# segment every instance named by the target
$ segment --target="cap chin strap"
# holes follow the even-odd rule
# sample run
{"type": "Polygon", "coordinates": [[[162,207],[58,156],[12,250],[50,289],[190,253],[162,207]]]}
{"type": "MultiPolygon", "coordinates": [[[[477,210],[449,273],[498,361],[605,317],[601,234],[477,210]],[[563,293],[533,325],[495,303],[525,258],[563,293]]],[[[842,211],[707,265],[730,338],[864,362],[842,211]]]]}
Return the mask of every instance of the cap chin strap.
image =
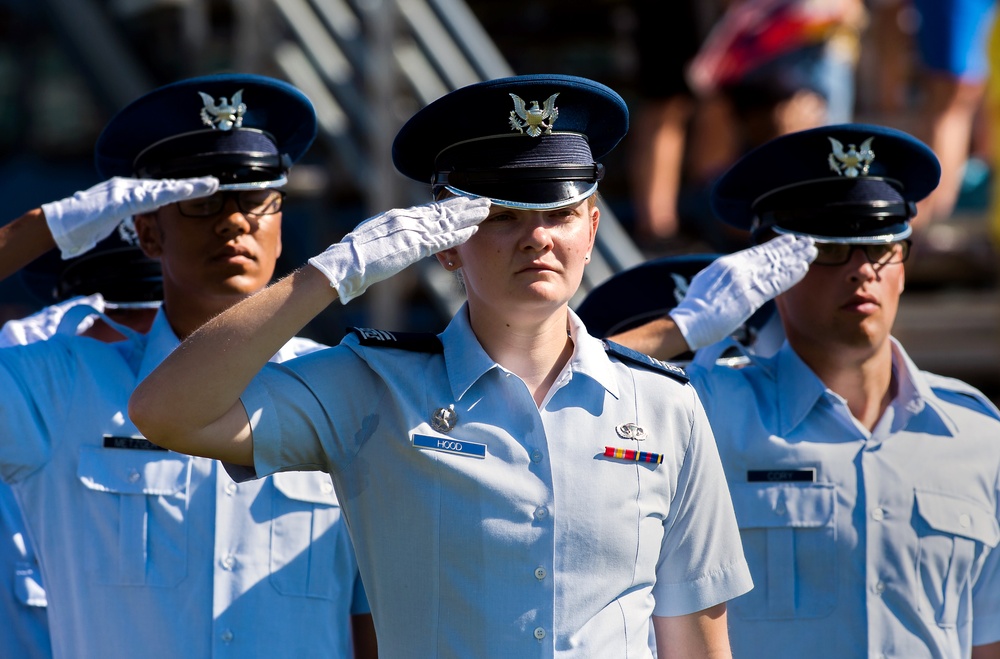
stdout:
{"type": "MultiPolygon", "coordinates": [[[[501,199],[493,197],[486,197],[495,205],[521,210],[551,210],[578,205],[598,191],[598,184],[595,183],[585,191],[573,197],[552,202],[532,203],[501,199]]],[[[464,191],[449,185],[445,185],[444,189],[457,196],[478,198],[483,196],[464,191]]]]}
{"type": "Polygon", "coordinates": [[[783,235],[793,235],[813,238],[816,242],[823,243],[848,244],[882,244],[900,241],[909,237],[912,233],[912,228],[908,224],[903,231],[895,233],[870,236],[859,236],[837,237],[813,234],[805,232],[789,230],[773,225],[767,228],[775,233],[783,235]]]}

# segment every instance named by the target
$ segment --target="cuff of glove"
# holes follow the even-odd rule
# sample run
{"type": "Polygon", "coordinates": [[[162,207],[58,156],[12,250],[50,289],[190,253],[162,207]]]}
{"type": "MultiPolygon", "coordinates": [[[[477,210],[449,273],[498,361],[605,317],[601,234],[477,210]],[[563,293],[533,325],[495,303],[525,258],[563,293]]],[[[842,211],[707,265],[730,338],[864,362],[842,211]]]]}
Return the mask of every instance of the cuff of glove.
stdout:
{"type": "Polygon", "coordinates": [[[340,302],[344,305],[365,292],[367,285],[363,283],[364,269],[356,265],[354,251],[347,243],[336,243],[321,254],[308,259],[308,264],[319,270],[330,281],[330,285],[337,290],[340,302]]]}
{"type": "Polygon", "coordinates": [[[62,259],[66,260],[80,255],[92,249],[96,244],[96,240],[92,239],[87,240],[80,236],[74,235],[72,231],[65,226],[62,205],[57,202],[51,202],[41,206],[47,225],[56,244],[60,250],[62,259]]]}
{"type": "Polygon", "coordinates": [[[725,328],[715,327],[705,321],[712,320],[717,326],[719,318],[703,301],[685,301],[687,305],[675,307],[668,313],[681,333],[690,350],[694,351],[717,342],[729,334],[725,328]],[[690,305],[697,305],[697,309],[691,307],[690,305]]]}

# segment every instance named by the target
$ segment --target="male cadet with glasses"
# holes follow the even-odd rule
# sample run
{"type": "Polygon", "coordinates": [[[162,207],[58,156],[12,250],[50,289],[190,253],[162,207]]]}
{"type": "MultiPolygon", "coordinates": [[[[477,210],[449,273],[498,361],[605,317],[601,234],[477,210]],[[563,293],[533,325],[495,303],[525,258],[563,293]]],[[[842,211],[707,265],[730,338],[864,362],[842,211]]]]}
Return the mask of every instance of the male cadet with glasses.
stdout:
{"type": "Polygon", "coordinates": [[[725,336],[757,306],[774,295],[787,339],[776,355],[733,369],[697,355],[687,371],[706,406],[726,472],[756,589],[730,603],[730,630],[734,656],[778,658],[913,657],[1000,657],[1000,575],[998,569],[1000,458],[1000,423],[995,405],[964,382],[920,371],[891,333],[904,283],[914,205],[936,186],[941,169],[931,149],[904,133],[877,126],[853,124],[819,128],[780,137],[747,154],[722,177],[713,192],[713,208],[722,220],[751,231],[758,241],[780,237],[719,260],[695,277],[684,300],[666,316],[614,339],[662,358],[709,345],[725,336]]]}
{"type": "MultiPolygon", "coordinates": [[[[47,594],[54,657],[151,657],[308,656],[320,651],[335,658],[358,654],[374,654],[374,636],[353,550],[330,480],[323,474],[289,473],[252,483],[235,484],[216,462],[164,451],[144,439],[128,419],[125,408],[134,385],[203,322],[268,284],[280,251],[281,208],[287,171],[312,143],[317,126],[309,99],[288,84],[261,76],[229,74],[185,80],[162,87],[131,103],[109,122],[96,144],[97,171],[107,181],[71,197],[45,205],[0,228],[0,274],[7,276],[55,245],[66,259],[84,253],[131,214],[141,249],[162,264],[163,304],[146,335],[101,318],[126,338],[112,343],[59,334],[43,342],[0,350],[0,422],[9,441],[0,441],[0,473],[15,493],[40,561],[47,594]]],[[[316,343],[296,338],[285,344],[274,358],[279,361],[320,349],[316,343]]]]}

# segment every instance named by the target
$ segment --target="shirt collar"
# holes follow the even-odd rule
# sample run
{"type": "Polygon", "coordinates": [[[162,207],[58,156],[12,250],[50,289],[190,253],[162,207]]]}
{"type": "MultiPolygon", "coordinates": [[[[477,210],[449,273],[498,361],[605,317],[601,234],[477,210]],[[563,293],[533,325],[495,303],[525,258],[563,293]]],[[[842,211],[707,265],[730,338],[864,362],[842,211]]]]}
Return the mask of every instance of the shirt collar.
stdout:
{"type": "Polygon", "coordinates": [[[892,337],[893,363],[897,378],[898,392],[893,404],[899,406],[897,414],[906,414],[911,417],[929,411],[934,413],[953,435],[957,433],[958,426],[948,413],[931,387],[928,381],[912,361],[899,342],[892,337]]]}
{"type": "Polygon", "coordinates": [[[157,312],[151,327],[146,336],[146,344],[138,375],[140,380],[144,379],[157,366],[179,345],[180,341],[174,332],[166,316],[164,309],[161,307],[157,312]]]}
{"type": "MultiPolygon", "coordinates": [[[[445,330],[439,335],[443,344],[446,368],[454,399],[459,400],[486,373],[494,369],[505,370],[486,353],[472,330],[466,302],[455,315],[445,330]]],[[[568,328],[574,343],[574,351],[567,366],[571,377],[574,373],[589,376],[617,398],[618,392],[611,362],[607,357],[602,342],[588,334],[581,320],[572,310],[568,310],[568,328]]]]}
{"type": "MultiPolygon", "coordinates": [[[[826,386],[785,341],[774,358],[777,372],[777,389],[781,394],[778,399],[781,433],[787,434],[802,422],[828,390],[826,386]]],[[[904,411],[909,417],[918,414],[929,406],[954,434],[956,428],[955,424],[939,404],[929,384],[910,359],[898,341],[891,337],[893,367],[897,380],[897,393],[892,402],[898,413],[904,411]]]]}
{"type": "Polygon", "coordinates": [[[826,386],[801,359],[786,340],[774,357],[776,369],[777,389],[778,393],[777,402],[782,435],[787,435],[802,422],[827,391],[826,386]]]}

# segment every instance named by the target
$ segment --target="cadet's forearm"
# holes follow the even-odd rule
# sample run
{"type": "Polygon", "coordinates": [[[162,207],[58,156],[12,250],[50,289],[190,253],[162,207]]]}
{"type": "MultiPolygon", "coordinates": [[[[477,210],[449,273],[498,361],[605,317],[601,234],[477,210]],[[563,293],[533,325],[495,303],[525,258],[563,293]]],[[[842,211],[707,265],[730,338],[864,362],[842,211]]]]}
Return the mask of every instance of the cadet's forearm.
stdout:
{"type": "Polygon", "coordinates": [[[129,413],[134,423],[150,441],[174,450],[246,464],[248,456],[252,459],[252,444],[248,443],[249,430],[239,398],[248,384],[270,358],[307,323],[337,298],[337,294],[323,275],[313,267],[307,266],[288,277],[244,300],[207,323],[189,337],[137,387],[130,400],[129,413]]]}
{"type": "Polygon", "coordinates": [[[695,613],[674,617],[652,617],[656,638],[657,654],[660,659],[732,659],[727,626],[726,604],[722,603],[695,613]]]}
{"type": "Polygon", "coordinates": [[[36,208],[0,228],[0,280],[7,278],[43,254],[56,246],[41,208],[36,208]]]}
{"type": "Polygon", "coordinates": [[[668,315],[661,318],[613,336],[609,337],[610,340],[661,360],[670,360],[690,350],[680,330],[668,315]]]}

